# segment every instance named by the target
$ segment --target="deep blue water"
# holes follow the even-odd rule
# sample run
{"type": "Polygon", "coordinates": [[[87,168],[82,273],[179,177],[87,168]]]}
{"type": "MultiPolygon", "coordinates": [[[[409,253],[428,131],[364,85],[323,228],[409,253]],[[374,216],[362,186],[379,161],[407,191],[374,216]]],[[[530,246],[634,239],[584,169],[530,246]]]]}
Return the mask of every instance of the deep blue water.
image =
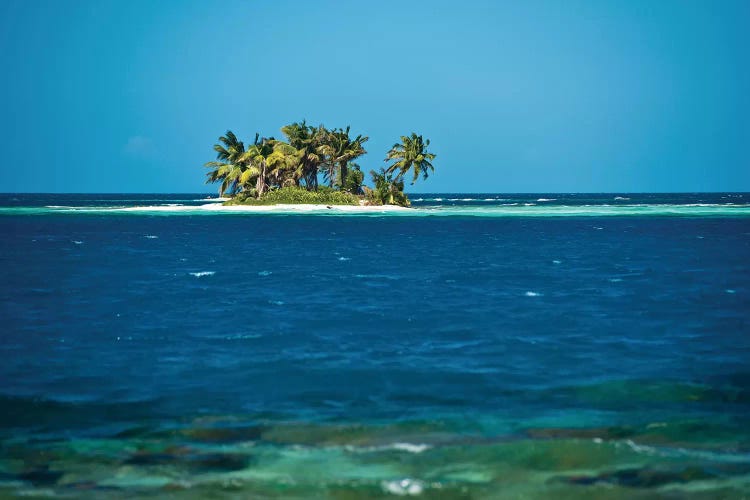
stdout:
{"type": "MultiPolygon", "coordinates": [[[[177,459],[164,483],[141,480],[159,475],[127,454],[168,446],[206,446],[194,430],[260,427],[267,433],[220,441],[227,447],[250,441],[281,454],[305,445],[310,453],[329,453],[333,446],[427,445],[428,451],[400,450],[410,458],[384,456],[373,473],[373,457],[345,460],[360,486],[384,494],[406,477],[426,493],[437,488],[467,488],[468,495],[493,494],[506,479],[478,474],[486,467],[518,466],[530,495],[550,496],[563,480],[566,494],[601,496],[600,485],[658,491],[692,484],[679,467],[699,467],[723,494],[747,494],[750,451],[750,216],[470,217],[234,215],[160,215],[96,213],[14,213],[8,209],[0,215],[0,318],[3,332],[0,347],[0,439],[0,489],[4,473],[9,493],[32,487],[60,489],[81,483],[80,463],[93,460],[78,448],[60,451],[61,443],[121,443],[107,453],[98,476],[84,478],[95,496],[129,487],[141,493],[173,484],[185,464],[177,459]],[[680,476],[657,484],[628,483],[627,466],[680,476]],[[530,466],[527,448],[492,448],[493,446],[582,446],[547,452],[530,466]],[[44,438],[59,455],[40,464],[27,456],[44,438]],[[26,470],[61,472],[49,485],[23,476],[26,470]],[[557,452],[591,459],[595,464],[557,463],[557,452]],[[603,441],[613,446],[605,459],[588,447],[603,441]],[[453,474],[445,468],[460,462],[475,476],[453,474]],[[462,460],[446,454],[460,445],[462,460]],[[573,480],[588,472],[591,481],[573,480]]],[[[201,202],[202,195],[142,196],[2,195],[3,207],[110,206],[201,202]]],[[[506,203],[603,204],[612,195],[424,195],[415,207],[455,203],[471,206],[506,203]]],[[[743,204],[748,194],[622,195],[631,204],[743,204]]],[[[246,470],[263,470],[266,476],[242,476],[242,487],[260,488],[276,482],[280,459],[259,457],[246,470]]],[[[301,486],[303,494],[330,494],[337,477],[301,486]]]]}

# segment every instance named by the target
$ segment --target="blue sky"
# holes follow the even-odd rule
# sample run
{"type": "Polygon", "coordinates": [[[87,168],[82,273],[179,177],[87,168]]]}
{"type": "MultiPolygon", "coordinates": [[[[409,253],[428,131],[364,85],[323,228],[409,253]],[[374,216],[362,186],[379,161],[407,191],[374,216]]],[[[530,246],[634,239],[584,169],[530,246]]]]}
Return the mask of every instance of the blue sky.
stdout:
{"type": "Polygon", "coordinates": [[[63,192],[209,192],[202,165],[213,158],[211,146],[227,128],[248,139],[259,133],[280,136],[280,126],[301,119],[331,127],[351,125],[353,132],[369,135],[368,154],[360,162],[365,170],[381,167],[386,150],[403,134],[415,131],[431,139],[437,158],[435,175],[408,191],[519,192],[750,191],[750,2],[744,1],[486,1],[334,2],[272,1],[4,0],[0,5],[0,146],[0,191],[63,192]]]}

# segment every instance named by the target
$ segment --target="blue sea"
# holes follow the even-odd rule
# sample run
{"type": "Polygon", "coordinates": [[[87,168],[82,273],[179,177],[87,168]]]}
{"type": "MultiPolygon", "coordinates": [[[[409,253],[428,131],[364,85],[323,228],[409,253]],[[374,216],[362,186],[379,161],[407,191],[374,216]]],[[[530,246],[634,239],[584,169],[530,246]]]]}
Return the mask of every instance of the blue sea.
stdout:
{"type": "Polygon", "coordinates": [[[345,215],[334,210],[311,214],[218,213],[201,208],[212,201],[207,194],[134,195],[0,194],[0,325],[0,497],[127,498],[369,498],[417,496],[427,498],[747,498],[750,494],[750,194],[412,194],[413,211],[345,215]]]}

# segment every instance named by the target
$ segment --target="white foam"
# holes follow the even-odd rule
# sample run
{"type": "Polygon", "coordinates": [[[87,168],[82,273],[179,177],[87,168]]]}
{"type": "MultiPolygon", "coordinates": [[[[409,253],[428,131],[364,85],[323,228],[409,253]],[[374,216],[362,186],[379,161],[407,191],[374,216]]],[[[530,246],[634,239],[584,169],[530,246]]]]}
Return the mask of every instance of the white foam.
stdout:
{"type": "Polygon", "coordinates": [[[729,294],[734,294],[737,292],[733,289],[726,289],[725,292],[729,294]]]}
{"type": "Polygon", "coordinates": [[[552,263],[555,264],[561,264],[561,261],[559,260],[553,260],[552,263]]]}
{"type": "Polygon", "coordinates": [[[392,448],[400,451],[404,451],[417,454],[421,453],[432,447],[426,444],[415,444],[404,442],[398,442],[391,445],[392,448]]]}
{"type": "Polygon", "coordinates": [[[540,198],[535,201],[540,202],[544,202],[555,201],[558,199],[550,199],[544,198],[540,198]]]}
{"type": "MultiPolygon", "coordinates": [[[[112,210],[126,212],[181,212],[238,213],[316,213],[322,212],[329,213],[365,213],[413,211],[409,208],[393,205],[380,205],[376,206],[364,205],[336,205],[302,204],[251,205],[224,205],[220,203],[208,203],[203,205],[191,206],[163,206],[139,206],[119,208],[108,208],[112,210]]],[[[92,209],[96,211],[108,210],[102,207],[92,209]]]]}
{"type": "Polygon", "coordinates": [[[338,258],[339,261],[347,261],[351,260],[351,259],[347,257],[343,257],[343,256],[338,258]]]}
{"type": "Polygon", "coordinates": [[[393,450],[406,452],[415,454],[419,454],[433,447],[423,443],[417,444],[405,442],[396,442],[391,444],[375,446],[364,446],[366,447],[348,445],[344,448],[350,452],[367,453],[389,451],[393,450]]]}
{"type": "Polygon", "coordinates": [[[83,241],[77,240],[72,240],[71,242],[77,245],[79,245],[83,244],[83,241]]]}
{"type": "Polygon", "coordinates": [[[383,490],[388,493],[400,496],[417,496],[424,492],[424,486],[422,481],[405,478],[405,479],[394,481],[383,481],[382,486],[383,490]]]}
{"type": "Polygon", "coordinates": [[[229,335],[225,337],[223,337],[227,340],[244,340],[260,338],[263,336],[260,334],[236,334],[234,335],[229,335]]]}
{"type": "Polygon", "coordinates": [[[542,295],[542,294],[535,292],[531,291],[527,291],[524,295],[528,297],[537,297],[542,295]]]}
{"type": "Polygon", "coordinates": [[[202,271],[200,272],[190,272],[189,274],[193,276],[198,277],[211,276],[215,274],[215,272],[213,271],[202,271]]]}
{"type": "Polygon", "coordinates": [[[630,198],[626,197],[616,196],[615,195],[614,200],[630,200],[630,198]]]}
{"type": "Polygon", "coordinates": [[[272,272],[270,271],[265,270],[258,272],[258,275],[261,276],[268,276],[272,274],[272,272]]]}
{"type": "Polygon", "coordinates": [[[158,239],[158,236],[154,235],[145,235],[144,237],[147,239],[158,239]]]}
{"type": "MultiPolygon", "coordinates": [[[[627,440],[623,443],[635,452],[651,456],[656,456],[672,458],[683,458],[688,457],[693,459],[698,458],[698,459],[715,461],[727,463],[743,463],[750,459],[750,454],[746,453],[713,451],[686,448],[674,447],[658,447],[638,444],[631,440],[627,440]]],[[[616,443],[615,446],[620,448],[620,443],[616,443]]]]}

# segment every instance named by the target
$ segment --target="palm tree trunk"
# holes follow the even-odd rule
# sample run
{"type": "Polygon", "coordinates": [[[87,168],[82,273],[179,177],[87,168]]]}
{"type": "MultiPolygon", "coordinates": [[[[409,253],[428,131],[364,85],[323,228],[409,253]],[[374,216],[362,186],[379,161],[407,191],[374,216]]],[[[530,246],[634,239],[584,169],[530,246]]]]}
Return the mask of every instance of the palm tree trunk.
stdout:
{"type": "Polygon", "coordinates": [[[264,194],[266,185],[266,165],[265,161],[261,161],[261,171],[258,177],[256,184],[257,197],[260,198],[264,194]]]}
{"type": "Polygon", "coordinates": [[[339,183],[340,190],[344,191],[344,187],[348,171],[348,168],[347,161],[342,161],[341,163],[340,161],[339,176],[340,176],[339,183]]]}

